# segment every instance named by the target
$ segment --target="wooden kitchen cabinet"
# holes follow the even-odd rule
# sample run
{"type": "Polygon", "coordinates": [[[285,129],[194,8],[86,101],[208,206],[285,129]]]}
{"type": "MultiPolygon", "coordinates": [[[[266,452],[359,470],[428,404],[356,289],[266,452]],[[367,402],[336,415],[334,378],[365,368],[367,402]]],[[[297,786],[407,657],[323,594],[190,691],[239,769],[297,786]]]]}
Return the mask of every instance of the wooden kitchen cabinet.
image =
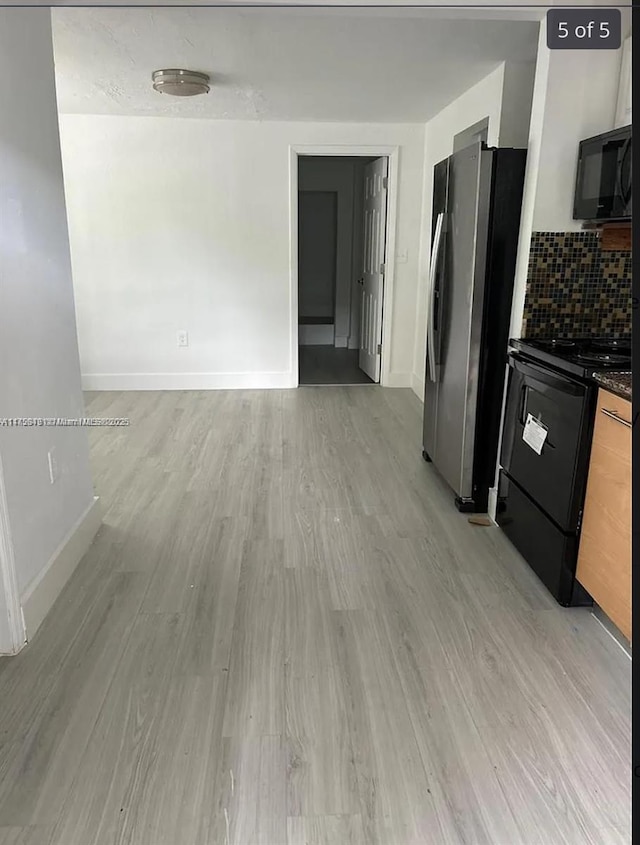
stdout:
{"type": "Polygon", "coordinates": [[[631,403],[605,390],[599,389],[598,398],[576,574],[577,579],[586,589],[604,612],[627,638],[631,641],[631,430],[632,414],[631,403]]]}

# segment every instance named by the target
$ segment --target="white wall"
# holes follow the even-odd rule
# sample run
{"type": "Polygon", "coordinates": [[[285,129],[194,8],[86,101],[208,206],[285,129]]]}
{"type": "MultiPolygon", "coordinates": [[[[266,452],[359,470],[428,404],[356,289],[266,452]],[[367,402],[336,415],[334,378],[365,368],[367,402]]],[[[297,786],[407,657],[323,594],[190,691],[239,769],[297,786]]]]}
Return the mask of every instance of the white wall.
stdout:
{"type": "Polygon", "coordinates": [[[10,527],[4,482],[4,474],[0,454],[0,654],[12,654],[18,649],[20,642],[24,640],[24,628],[21,618],[11,618],[16,614],[20,617],[15,567],[15,562],[13,558],[13,544],[10,527]]]}
{"type": "Polygon", "coordinates": [[[543,119],[532,126],[532,140],[539,148],[540,153],[533,225],[533,231],[581,231],[582,222],[573,220],[572,214],[578,145],[580,140],[613,128],[619,77],[621,56],[619,51],[549,51],[544,44],[541,49],[546,53],[546,84],[542,84],[544,99],[543,119]]]}
{"type": "Polygon", "coordinates": [[[500,146],[505,147],[526,148],[528,144],[533,92],[535,77],[536,63],[505,62],[504,69],[502,100],[498,137],[500,146]]]}
{"type": "Polygon", "coordinates": [[[525,297],[531,235],[533,231],[581,231],[583,222],[572,220],[572,213],[579,140],[613,129],[621,61],[621,51],[597,50],[593,51],[549,50],[546,45],[546,21],[541,23],[528,148],[528,155],[510,331],[512,336],[520,336],[525,297]]]}
{"type": "Polygon", "coordinates": [[[335,320],[336,256],[337,222],[337,191],[299,191],[299,317],[325,317],[332,326],[335,320]]]}
{"type": "MultiPolygon", "coordinates": [[[[20,80],[19,84],[0,85],[0,332],[0,417],[75,417],[84,416],[80,376],[58,130],[49,9],[0,9],[0,74],[4,80],[20,80]]],[[[94,501],[85,428],[0,427],[0,452],[19,594],[21,599],[27,596],[73,528],[94,501]],[[55,486],[49,480],[47,452],[54,447],[60,475],[55,486]]]]}
{"type": "Polygon", "coordinates": [[[232,122],[188,119],[61,115],[61,133],[82,370],[85,384],[94,388],[290,386],[295,380],[291,362],[289,188],[290,145],[394,144],[400,147],[397,248],[408,251],[409,261],[396,267],[390,364],[393,384],[410,384],[413,356],[413,334],[420,224],[424,128],[418,125],[395,125],[232,122]],[[187,329],[191,346],[177,349],[176,330],[187,329]]]}
{"type": "Polygon", "coordinates": [[[412,388],[421,399],[424,392],[426,333],[427,283],[429,269],[433,166],[453,153],[454,135],[488,117],[488,133],[487,142],[489,146],[525,146],[528,133],[528,117],[531,101],[535,68],[530,64],[501,63],[495,70],[477,83],[428,122],[425,129],[423,208],[419,287],[416,305],[416,324],[412,388]]]}
{"type": "Polygon", "coordinates": [[[335,296],[335,346],[349,346],[353,266],[354,228],[354,198],[356,162],[351,159],[332,158],[320,159],[313,157],[299,157],[299,190],[319,191],[324,190],[335,191],[337,195],[337,226],[335,296]]]}
{"type": "Polygon", "coordinates": [[[619,87],[616,105],[616,111],[614,124],[614,128],[619,128],[632,124],[632,36],[628,35],[624,41],[622,47],[619,87]]]}

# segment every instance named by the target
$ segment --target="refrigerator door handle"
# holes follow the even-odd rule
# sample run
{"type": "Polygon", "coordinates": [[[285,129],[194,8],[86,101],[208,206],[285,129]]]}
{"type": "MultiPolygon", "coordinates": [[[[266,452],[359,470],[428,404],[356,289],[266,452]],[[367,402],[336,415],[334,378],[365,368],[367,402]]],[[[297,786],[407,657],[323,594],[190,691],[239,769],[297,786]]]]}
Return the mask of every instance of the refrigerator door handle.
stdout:
{"type": "Polygon", "coordinates": [[[442,240],[442,235],[444,220],[444,212],[438,214],[434,235],[430,266],[429,279],[427,338],[428,364],[428,376],[431,382],[437,382],[437,375],[435,355],[435,330],[434,326],[435,304],[435,284],[440,251],[442,240]]]}

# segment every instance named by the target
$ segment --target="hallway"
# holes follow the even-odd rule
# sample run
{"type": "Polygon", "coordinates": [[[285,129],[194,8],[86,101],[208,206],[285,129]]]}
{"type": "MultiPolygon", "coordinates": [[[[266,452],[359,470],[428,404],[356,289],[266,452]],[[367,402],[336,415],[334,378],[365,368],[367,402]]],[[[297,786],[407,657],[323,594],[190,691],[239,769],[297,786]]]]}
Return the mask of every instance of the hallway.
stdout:
{"type": "Polygon", "coordinates": [[[359,351],[355,349],[337,348],[333,346],[325,345],[311,346],[302,344],[299,348],[299,385],[340,385],[373,384],[372,380],[359,366],[359,351]]]}
{"type": "Polygon", "coordinates": [[[453,507],[451,494],[421,457],[421,405],[410,390],[338,388],[282,391],[132,392],[87,394],[87,416],[130,417],[130,427],[90,429],[94,478],[105,516],[100,532],[32,643],[17,658],[0,660],[0,845],[413,845],[619,845],[630,841],[630,660],[585,609],[560,609],[497,528],[474,527],[453,507]]]}

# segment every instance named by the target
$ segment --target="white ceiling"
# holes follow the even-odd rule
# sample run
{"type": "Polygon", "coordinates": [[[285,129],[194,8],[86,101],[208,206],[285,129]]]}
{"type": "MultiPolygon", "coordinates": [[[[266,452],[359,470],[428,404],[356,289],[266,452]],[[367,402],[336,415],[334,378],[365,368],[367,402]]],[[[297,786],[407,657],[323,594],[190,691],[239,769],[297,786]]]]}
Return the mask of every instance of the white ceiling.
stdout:
{"type": "Polygon", "coordinates": [[[59,8],[52,10],[59,107],[61,112],[136,115],[161,115],[227,119],[402,122],[421,122],[433,115],[504,60],[531,61],[535,59],[538,23],[530,20],[487,20],[456,11],[448,13],[437,9],[165,8],[59,8]],[[193,98],[173,98],[153,91],[150,80],[153,69],[179,67],[208,72],[214,81],[210,94],[193,98]]]}

